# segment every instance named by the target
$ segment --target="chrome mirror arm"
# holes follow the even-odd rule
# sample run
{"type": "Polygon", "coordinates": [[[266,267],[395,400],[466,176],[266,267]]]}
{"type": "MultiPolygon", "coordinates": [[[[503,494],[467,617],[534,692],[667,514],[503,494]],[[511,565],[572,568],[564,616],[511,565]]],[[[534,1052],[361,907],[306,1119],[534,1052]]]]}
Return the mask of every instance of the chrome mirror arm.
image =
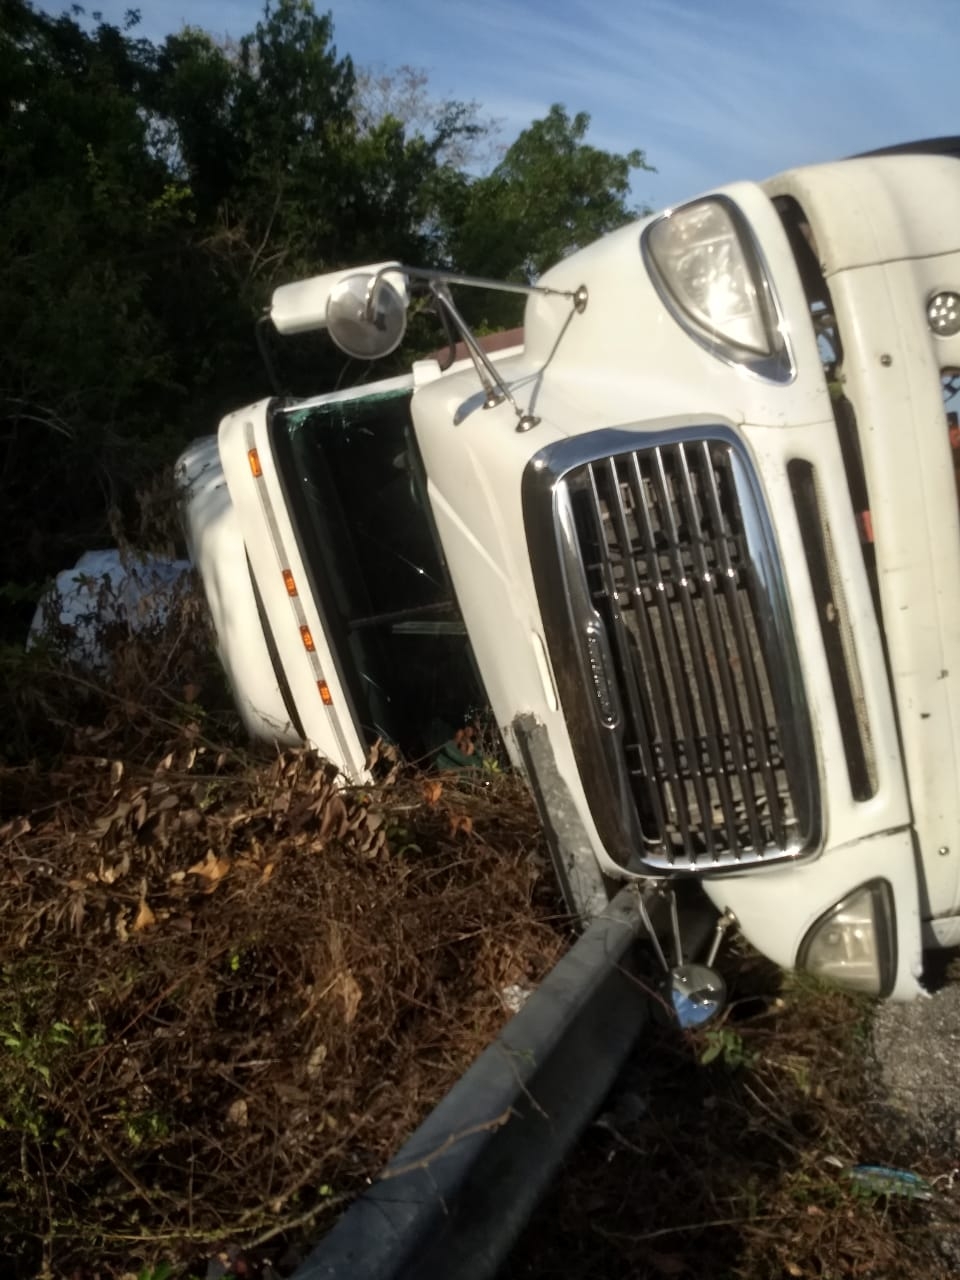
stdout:
{"type": "Polygon", "coordinates": [[[507,400],[518,418],[517,429],[525,431],[538,424],[539,418],[522,410],[494,364],[483,350],[456,307],[445,281],[437,280],[430,283],[430,292],[445,309],[459,330],[476,369],[485,393],[484,408],[491,408],[507,400]]]}
{"type": "Polygon", "coordinates": [[[524,295],[540,294],[546,296],[564,297],[570,299],[578,313],[585,310],[588,299],[587,287],[582,285],[575,290],[560,290],[545,286],[503,281],[492,278],[481,277],[436,269],[419,268],[388,264],[380,269],[371,279],[367,291],[368,313],[371,309],[374,292],[381,277],[391,274],[403,274],[409,279],[423,281],[427,283],[458,284],[463,286],[524,295]]]}
{"type": "Polygon", "coordinates": [[[507,400],[517,416],[517,432],[524,432],[536,426],[540,420],[538,416],[521,408],[495,366],[483,350],[454,302],[449,289],[451,283],[472,287],[526,295],[538,294],[570,299],[574,313],[580,314],[585,310],[588,300],[588,290],[584,284],[574,290],[559,290],[544,286],[515,283],[430,269],[387,265],[371,276],[366,292],[365,314],[368,321],[374,318],[376,293],[381,278],[392,273],[402,273],[410,280],[422,281],[456,326],[474,364],[484,392],[484,408],[492,408],[507,400]]]}

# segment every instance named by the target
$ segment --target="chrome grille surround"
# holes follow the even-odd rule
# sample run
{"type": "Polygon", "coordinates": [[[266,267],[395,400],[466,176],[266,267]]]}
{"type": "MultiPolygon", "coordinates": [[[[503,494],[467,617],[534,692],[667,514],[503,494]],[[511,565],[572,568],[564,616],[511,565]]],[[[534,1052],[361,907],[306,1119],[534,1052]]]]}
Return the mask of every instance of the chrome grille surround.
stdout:
{"type": "Polygon", "coordinates": [[[591,813],[608,854],[624,868],[652,874],[709,873],[789,860],[816,851],[821,835],[820,798],[813,738],[790,611],[773,529],[754,469],[740,439],[730,427],[714,425],[649,431],[602,430],[541,449],[526,467],[523,484],[524,518],[544,629],[561,703],[591,813]]]}

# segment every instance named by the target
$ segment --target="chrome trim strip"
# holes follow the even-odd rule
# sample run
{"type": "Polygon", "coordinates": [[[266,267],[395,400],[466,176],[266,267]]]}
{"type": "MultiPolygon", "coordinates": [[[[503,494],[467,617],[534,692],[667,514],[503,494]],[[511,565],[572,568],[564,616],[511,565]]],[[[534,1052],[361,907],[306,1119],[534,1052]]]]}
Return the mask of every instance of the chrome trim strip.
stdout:
{"type": "Polygon", "coordinates": [[[620,428],[597,431],[548,446],[535,455],[524,473],[522,499],[534,578],[558,692],[590,809],[609,855],[625,868],[647,873],[714,872],[799,858],[819,847],[822,822],[817,760],[786,588],[771,521],[752,464],[738,435],[727,425],[650,431],[620,428]],[[600,651],[588,636],[605,633],[612,668],[608,683],[621,703],[612,721],[600,713],[592,668],[600,651]]]}

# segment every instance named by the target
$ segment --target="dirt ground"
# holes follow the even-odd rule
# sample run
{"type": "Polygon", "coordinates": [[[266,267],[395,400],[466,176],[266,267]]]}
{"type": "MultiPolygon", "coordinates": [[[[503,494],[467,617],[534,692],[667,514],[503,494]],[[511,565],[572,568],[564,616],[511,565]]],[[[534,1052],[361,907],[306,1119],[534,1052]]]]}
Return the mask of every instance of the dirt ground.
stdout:
{"type": "Polygon", "coordinates": [[[901,1123],[910,1129],[919,1145],[936,1149],[942,1147],[953,1149],[960,1160],[960,973],[955,972],[951,981],[927,998],[908,1005],[887,1004],[878,1008],[871,1027],[871,1042],[879,1086],[901,1123]]]}

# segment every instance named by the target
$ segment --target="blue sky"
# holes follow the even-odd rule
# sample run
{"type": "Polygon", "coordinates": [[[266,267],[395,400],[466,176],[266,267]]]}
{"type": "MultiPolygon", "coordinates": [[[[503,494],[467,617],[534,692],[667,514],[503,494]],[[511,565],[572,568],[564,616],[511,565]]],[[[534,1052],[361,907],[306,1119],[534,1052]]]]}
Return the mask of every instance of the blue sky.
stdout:
{"type": "MultiPolygon", "coordinates": [[[[762,177],[792,165],[823,160],[903,140],[960,132],[960,0],[668,0],[473,0],[346,0],[328,5],[317,0],[317,9],[333,9],[336,48],[362,66],[387,67],[409,64],[425,69],[435,95],[479,100],[485,113],[501,119],[505,143],[555,101],[592,115],[591,142],[610,149],[642,148],[658,173],[635,176],[635,200],[660,208],[732,179],[762,177]]],[[[155,40],[189,22],[219,35],[240,36],[255,26],[261,7],[255,0],[90,0],[108,21],[118,21],[133,2],[142,10],[140,33],[155,40]]]]}

